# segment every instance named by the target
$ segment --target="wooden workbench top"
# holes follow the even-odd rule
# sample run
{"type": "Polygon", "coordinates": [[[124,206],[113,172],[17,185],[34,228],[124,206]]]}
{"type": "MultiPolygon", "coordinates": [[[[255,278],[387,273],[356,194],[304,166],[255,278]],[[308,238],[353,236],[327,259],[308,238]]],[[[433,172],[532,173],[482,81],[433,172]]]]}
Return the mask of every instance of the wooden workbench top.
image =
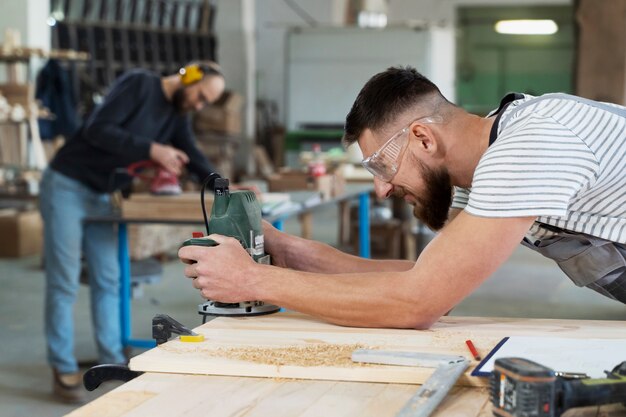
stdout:
{"type": "MultiPolygon", "coordinates": [[[[460,317],[444,317],[430,330],[365,329],[336,326],[296,313],[281,313],[268,316],[243,318],[219,318],[194,329],[206,337],[202,343],[183,343],[175,339],[131,359],[130,368],[147,372],[69,415],[73,417],[88,416],[132,417],[139,416],[311,416],[394,416],[417,389],[412,383],[425,380],[433,371],[406,367],[354,366],[341,361],[334,363],[331,355],[315,350],[327,346],[335,347],[361,345],[389,349],[458,354],[469,357],[464,341],[471,338],[483,356],[503,337],[516,335],[555,336],[575,339],[586,338],[626,338],[626,321],[601,321],[460,317]],[[271,352],[294,348],[297,355],[277,358],[271,352]],[[320,356],[321,364],[308,360],[320,356]],[[312,349],[313,354],[306,356],[307,349],[312,349]],[[258,356],[250,355],[253,351],[262,353],[258,356]],[[277,365],[276,360],[289,363],[277,365]]],[[[435,416],[451,416],[486,417],[492,415],[484,379],[466,375],[458,382],[469,387],[456,387],[438,408],[435,416]]],[[[601,408],[604,416],[626,416],[626,410],[620,404],[601,408]]],[[[597,416],[598,407],[570,411],[566,417],[597,416]]]]}
{"type": "MultiPolygon", "coordinates": [[[[626,323],[617,321],[600,321],[467,317],[443,317],[429,330],[351,328],[333,325],[298,313],[282,313],[260,317],[232,318],[218,318],[195,329],[206,338],[201,343],[188,343],[173,340],[131,359],[130,368],[139,371],[235,376],[287,378],[421,384],[432,374],[432,369],[377,365],[362,366],[351,362],[350,353],[357,348],[367,348],[461,355],[473,360],[464,341],[471,338],[483,358],[505,336],[554,336],[576,339],[599,338],[626,338],[626,323]]],[[[472,366],[458,384],[466,386],[488,386],[488,379],[468,376],[472,366]]]]}

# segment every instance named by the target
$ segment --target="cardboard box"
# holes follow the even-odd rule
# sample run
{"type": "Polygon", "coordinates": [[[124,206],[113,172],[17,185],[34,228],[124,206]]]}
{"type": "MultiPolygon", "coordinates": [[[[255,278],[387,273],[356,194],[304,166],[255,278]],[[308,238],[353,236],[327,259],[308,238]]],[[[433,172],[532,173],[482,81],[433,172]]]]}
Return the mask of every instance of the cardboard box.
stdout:
{"type": "Polygon", "coordinates": [[[19,104],[25,109],[29,108],[31,103],[35,103],[35,87],[33,83],[22,84],[10,83],[5,84],[0,84],[0,92],[6,99],[9,104],[13,106],[19,104]]]}
{"type": "Polygon", "coordinates": [[[43,235],[43,224],[39,211],[33,210],[19,211],[15,209],[5,209],[0,211],[0,237],[0,257],[19,257],[40,254],[42,249],[43,235]]]}
{"type": "Polygon", "coordinates": [[[345,188],[345,182],[340,175],[332,174],[326,174],[321,176],[315,177],[310,176],[306,173],[298,171],[284,171],[277,174],[270,175],[267,179],[268,181],[268,187],[270,192],[298,191],[298,190],[319,191],[322,195],[324,199],[332,198],[343,193],[345,188]]]}
{"type": "Polygon", "coordinates": [[[231,91],[225,91],[218,101],[212,104],[206,106],[194,115],[194,128],[196,132],[203,132],[212,131],[230,134],[240,134],[242,131],[242,115],[241,110],[244,103],[244,98],[240,95],[231,91]]]}

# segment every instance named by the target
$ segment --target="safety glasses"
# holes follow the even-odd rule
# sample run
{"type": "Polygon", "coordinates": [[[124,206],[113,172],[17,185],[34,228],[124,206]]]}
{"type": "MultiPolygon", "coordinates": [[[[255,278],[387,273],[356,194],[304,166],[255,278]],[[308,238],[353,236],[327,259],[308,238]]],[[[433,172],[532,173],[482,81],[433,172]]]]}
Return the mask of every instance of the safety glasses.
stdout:
{"type": "Polygon", "coordinates": [[[428,117],[419,118],[412,121],[405,127],[393,135],[390,139],[386,141],[384,145],[373,154],[362,161],[362,166],[366,168],[369,172],[383,181],[390,182],[398,172],[403,152],[407,148],[410,128],[412,124],[418,122],[426,124],[432,124],[441,123],[443,120],[441,116],[426,116],[428,117]]]}

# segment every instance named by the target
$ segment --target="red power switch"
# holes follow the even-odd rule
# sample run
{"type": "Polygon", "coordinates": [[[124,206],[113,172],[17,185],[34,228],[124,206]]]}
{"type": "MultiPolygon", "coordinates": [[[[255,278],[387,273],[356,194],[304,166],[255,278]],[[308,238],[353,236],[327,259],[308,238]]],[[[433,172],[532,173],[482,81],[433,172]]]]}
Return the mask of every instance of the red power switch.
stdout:
{"type": "Polygon", "coordinates": [[[192,238],[202,238],[204,236],[203,232],[192,232],[192,238]]]}

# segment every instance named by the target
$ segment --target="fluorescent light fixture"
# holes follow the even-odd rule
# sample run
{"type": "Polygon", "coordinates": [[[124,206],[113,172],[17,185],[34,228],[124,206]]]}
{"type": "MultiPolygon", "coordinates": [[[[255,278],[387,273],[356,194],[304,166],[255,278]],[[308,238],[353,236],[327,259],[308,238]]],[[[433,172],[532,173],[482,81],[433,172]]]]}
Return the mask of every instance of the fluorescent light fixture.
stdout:
{"type": "Polygon", "coordinates": [[[387,26],[387,16],[385,13],[366,11],[360,11],[357,18],[357,23],[359,27],[376,28],[383,28],[387,26]]]}
{"type": "Polygon", "coordinates": [[[527,20],[504,20],[498,21],[495,25],[496,32],[503,34],[535,35],[550,35],[555,33],[558,31],[558,27],[555,21],[546,19],[545,20],[535,19],[529,19],[527,20]]]}

